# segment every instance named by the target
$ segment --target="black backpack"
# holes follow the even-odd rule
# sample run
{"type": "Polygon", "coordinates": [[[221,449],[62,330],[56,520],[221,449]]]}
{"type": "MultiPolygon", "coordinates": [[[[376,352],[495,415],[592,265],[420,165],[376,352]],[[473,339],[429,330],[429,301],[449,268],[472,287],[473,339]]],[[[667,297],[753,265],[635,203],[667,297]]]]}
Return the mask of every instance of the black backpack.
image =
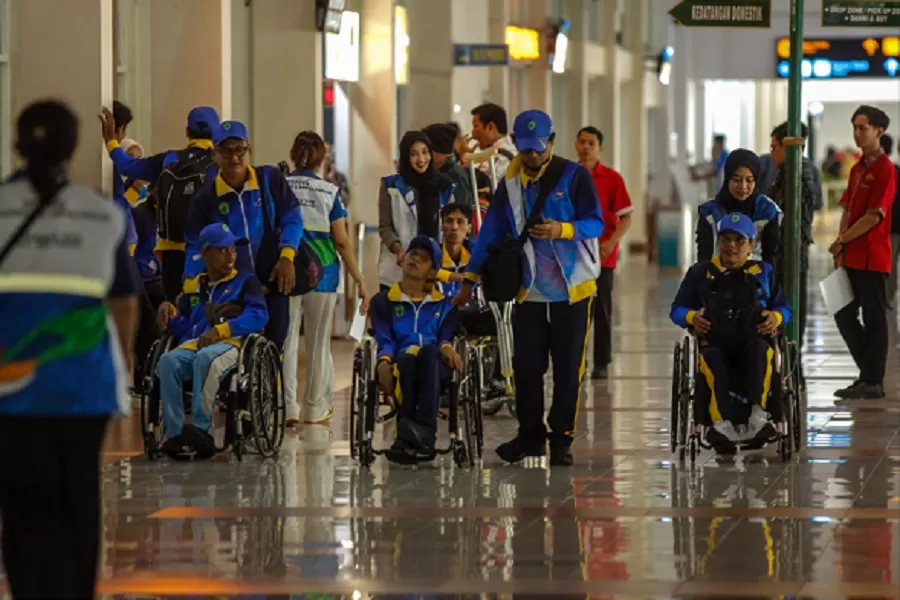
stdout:
{"type": "Polygon", "coordinates": [[[157,181],[155,193],[157,200],[157,221],[160,238],[175,242],[184,242],[184,229],[191,201],[200,191],[206,183],[208,171],[213,162],[212,152],[189,147],[176,153],[177,161],[166,166],[157,181]]]}
{"type": "Polygon", "coordinates": [[[762,307],[760,301],[761,282],[747,272],[746,267],[719,272],[709,271],[710,280],[709,292],[703,302],[704,316],[711,324],[711,328],[706,338],[710,345],[724,349],[742,349],[750,337],[757,336],[757,327],[761,320],[762,307]]]}

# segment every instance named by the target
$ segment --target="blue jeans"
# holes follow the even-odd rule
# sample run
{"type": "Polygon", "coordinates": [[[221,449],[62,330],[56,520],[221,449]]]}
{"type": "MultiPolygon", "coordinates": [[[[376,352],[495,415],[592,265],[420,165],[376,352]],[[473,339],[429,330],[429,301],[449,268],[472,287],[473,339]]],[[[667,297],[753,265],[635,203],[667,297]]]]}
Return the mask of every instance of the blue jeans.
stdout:
{"type": "Polygon", "coordinates": [[[195,427],[204,431],[211,431],[215,397],[222,377],[237,361],[240,350],[232,344],[218,343],[199,350],[177,348],[162,356],[157,366],[166,435],[172,437],[180,434],[183,428],[185,416],[183,394],[183,383],[192,381],[192,422],[195,427]],[[215,380],[207,383],[208,375],[215,376],[215,380]]]}

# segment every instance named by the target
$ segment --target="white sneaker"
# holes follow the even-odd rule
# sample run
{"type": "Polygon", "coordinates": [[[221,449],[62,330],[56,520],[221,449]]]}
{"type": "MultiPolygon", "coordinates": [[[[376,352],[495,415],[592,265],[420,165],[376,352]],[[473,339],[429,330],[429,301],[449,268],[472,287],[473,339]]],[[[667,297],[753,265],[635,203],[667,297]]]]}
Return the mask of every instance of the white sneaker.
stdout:
{"type": "Polygon", "coordinates": [[[752,409],[751,415],[748,421],[748,432],[751,437],[756,437],[763,428],[770,423],[770,415],[759,405],[754,405],[752,409]]]}
{"type": "Polygon", "coordinates": [[[718,432],[726,437],[729,441],[734,442],[740,441],[740,437],[733,425],[730,421],[724,420],[715,424],[714,427],[718,432]]]}

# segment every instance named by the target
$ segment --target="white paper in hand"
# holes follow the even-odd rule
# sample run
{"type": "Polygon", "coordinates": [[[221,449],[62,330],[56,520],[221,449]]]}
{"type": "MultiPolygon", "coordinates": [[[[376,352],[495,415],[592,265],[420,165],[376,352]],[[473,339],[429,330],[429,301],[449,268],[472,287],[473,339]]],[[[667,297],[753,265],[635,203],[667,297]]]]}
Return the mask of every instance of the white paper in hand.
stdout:
{"type": "Polygon", "coordinates": [[[354,316],[349,332],[349,336],[357,342],[361,341],[365,333],[367,317],[364,315],[360,314],[361,300],[358,300],[355,307],[354,316]]]}
{"type": "Polygon", "coordinates": [[[844,268],[840,267],[834,271],[818,284],[822,294],[825,306],[829,316],[833,316],[839,311],[853,301],[854,296],[848,275],[844,268]]]}

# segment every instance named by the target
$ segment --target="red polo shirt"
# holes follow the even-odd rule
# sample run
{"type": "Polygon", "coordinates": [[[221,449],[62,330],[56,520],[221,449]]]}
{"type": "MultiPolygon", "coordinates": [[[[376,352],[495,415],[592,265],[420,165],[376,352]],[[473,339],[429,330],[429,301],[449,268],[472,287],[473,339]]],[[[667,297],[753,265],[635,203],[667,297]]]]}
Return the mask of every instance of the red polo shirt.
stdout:
{"type": "Polygon", "coordinates": [[[890,232],[892,217],[892,209],[897,183],[896,171],[889,157],[880,151],[878,153],[861,159],[851,170],[847,188],[840,202],[844,209],[840,232],[845,231],[864,215],[870,213],[878,213],[881,218],[880,222],[865,234],[848,243],[843,251],[843,266],[854,269],[890,273],[892,269],[892,258],[890,232]]]}
{"type": "MultiPolygon", "coordinates": [[[[600,203],[604,225],[603,233],[600,238],[600,242],[610,239],[618,226],[620,218],[632,212],[633,207],[622,176],[615,170],[605,166],[598,162],[591,174],[595,185],[600,203]]],[[[616,268],[619,249],[618,243],[614,250],[602,263],[602,267],[612,269],[616,268]]]]}

